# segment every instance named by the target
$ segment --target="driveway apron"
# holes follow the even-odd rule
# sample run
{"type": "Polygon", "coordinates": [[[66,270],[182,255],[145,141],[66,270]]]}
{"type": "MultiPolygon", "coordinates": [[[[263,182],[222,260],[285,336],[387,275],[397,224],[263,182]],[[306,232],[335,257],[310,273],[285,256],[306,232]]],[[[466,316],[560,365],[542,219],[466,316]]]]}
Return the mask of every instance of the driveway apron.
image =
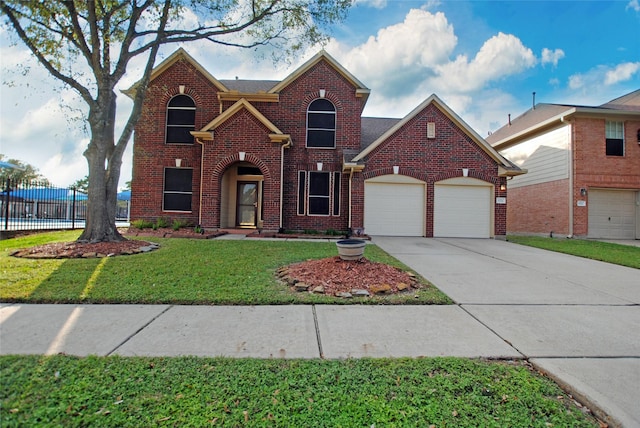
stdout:
{"type": "Polygon", "coordinates": [[[425,277],[453,299],[461,308],[524,355],[533,363],[577,396],[603,412],[615,423],[630,427],[640,426],[640,338],[640,274],[639,270],[538,249],[498,240],[466,239],[375,237],[374,243],[425,277]]]}

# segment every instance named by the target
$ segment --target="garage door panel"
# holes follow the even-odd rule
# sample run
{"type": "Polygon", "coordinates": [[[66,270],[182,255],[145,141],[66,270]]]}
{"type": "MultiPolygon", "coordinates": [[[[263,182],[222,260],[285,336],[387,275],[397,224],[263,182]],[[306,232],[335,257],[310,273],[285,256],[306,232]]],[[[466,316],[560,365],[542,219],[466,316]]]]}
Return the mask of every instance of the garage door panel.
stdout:
{"type": "Polygon", "coordinates": [[[588,236],[592,238],[611,239],[635,239],[637,218],[636,213],[636,191],[594,189],[589,191],[588,202],[588,236]]]}
{"type": "Polygon", "coordinates": [[[424,236],[425,203],[425,188],[423,184],[375,183],[365,183],[365,230],[367,234],[387,236],[424,236]]]}
{"type": "Polygon", "coordinates": [[[434,196],[434,237],[454,237],[487,238],[491,236],[491,192],[489,187],[475,186],[436,185],[434,196]]]}

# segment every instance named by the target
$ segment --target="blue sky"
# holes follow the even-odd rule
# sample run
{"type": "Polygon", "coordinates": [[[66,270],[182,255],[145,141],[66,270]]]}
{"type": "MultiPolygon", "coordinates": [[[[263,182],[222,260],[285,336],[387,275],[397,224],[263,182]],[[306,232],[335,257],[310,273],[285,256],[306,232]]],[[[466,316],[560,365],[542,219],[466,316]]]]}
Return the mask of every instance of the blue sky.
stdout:
{"type": "MultiPolygon", "coordinates": [[[[483,137],[503,125],[510,113],[514,118],[532,106],[532,92],[536,91],[536,102],[598,105],[640,88],[640,0],[597,1],[447,1],[356,0],[347,20],[332,30],[332,39],[324,48],[372,91],[364,116],[403,117],[434,92],[483,137]]],[[[3,84],[0,88],[0,153],[32,164],[55,184],[68,185],[87,174],[86,161],[82,155],[88,140],[77,119],[84,114],[82,104],[74,93],[59,86],[31,58],[23,45],[11,46],[6,29],[0,29],[0,71],[3,84]],[[28,76],[22,75],[20,66],[31,67],[28,76]]],[[[217,78],[282,79],[321,48],[313,47],[288,64],[257,59],[252,51],[237,51],[205,43],[195,43],[182,46],[217,78]]],[[[139,78],[140,63],[134,62],[119,89],[127,88],[139,78]]],[[[123,163],[121,185],[131,177],[131,142],[123,163]]],[[[126,97],[120,95],[118,117],[123,124],[131,105],[126,97]]],[[[178,46],[170,46],[162,52],[164,58],[178,46]]]]}

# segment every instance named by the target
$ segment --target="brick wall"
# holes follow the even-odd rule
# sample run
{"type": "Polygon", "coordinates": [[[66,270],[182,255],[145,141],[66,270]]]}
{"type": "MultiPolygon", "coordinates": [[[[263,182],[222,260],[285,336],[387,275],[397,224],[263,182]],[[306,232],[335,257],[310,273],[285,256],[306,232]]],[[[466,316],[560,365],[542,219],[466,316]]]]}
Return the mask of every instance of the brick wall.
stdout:
{"type": "Polygon", "coordinates": [[[637,141],[637,133],[640,128],[640,120],[631,120],[625,121],[625,139],[624,156],[606,156],[605,147],[605,118],[576,118],[573,124],[574,166],[574,200],[582,199],[587,201],[587,207],[575,207],[574,212],[574,236],[584,236],[588,234],[588,192],[590,188],[640,189],[640,145],[637,141]],[[580,195],[580,188],[588,189],[586,198],[580,195]]]}
{"type": "Polygon", "coordinates": [[[507,233],[527,233],[548,235],[552,233],[559,235],[569,235],[569,180],[567,179],[509,189],[509,196],[507,208],[507,233]]]}

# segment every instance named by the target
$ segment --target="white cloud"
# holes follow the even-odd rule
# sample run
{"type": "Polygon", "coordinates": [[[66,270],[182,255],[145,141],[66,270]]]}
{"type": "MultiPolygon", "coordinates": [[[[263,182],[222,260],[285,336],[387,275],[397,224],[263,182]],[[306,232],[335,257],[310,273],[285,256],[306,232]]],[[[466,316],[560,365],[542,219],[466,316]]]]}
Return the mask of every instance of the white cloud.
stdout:
{"type": "Polygon", "coordinates": [[[601,85],[609,86],[630,80],[640,72],[640,62],[626,62],[613,67],[602,65],[596,67],[584,73],[577,73],[569,77],[569,88],[573,90],[583,89],[591,87],[597,87],[601,85]]]}
{"type": "Polygon", "coordinates": [[[549,63],[553,64],[554,67],[558,65],[559,60],[565,57],[565,52],[561,49],[557,49],[553,50],[553,51],[547,48],[543,48],[542,52],[541,61],[543,65],[549,63]]]}
{"type": "Polygon", "coordinates": [[[438,66],[439,76],[436,80],[438,87],[450,91],[465,92],[479,90],[489,82],[520,72],[535,65],[537,61],[531,49],[525,47],[517,37],[508,34],[500,33],[485,42],[473,60],[469,61],[466,55],[459,55],[455,61],[438,66]]]}
{"type": "Polygon", "coordinates": [[[609,70],[605,73],[605,85],[612,85],[621,82],[629,80],[633,77],[633,75],[640,71],[640,62],[628,62],[626,63],[620,64],[613,69],[609,70]]]}
{"type": "Polygon", "coordinates": [[[639,0],[630,0],[625,9],[625,10],[630,9],[634,10],[636,12],[640,12],[640,4],[639,0]]]}
{"type": "Polygon", "coordinates": [[[378,9],[382,9],[386,7],[387,5],[387,0],[354,0],[353,5],[357,6],[361,5],[378,9]]]}

